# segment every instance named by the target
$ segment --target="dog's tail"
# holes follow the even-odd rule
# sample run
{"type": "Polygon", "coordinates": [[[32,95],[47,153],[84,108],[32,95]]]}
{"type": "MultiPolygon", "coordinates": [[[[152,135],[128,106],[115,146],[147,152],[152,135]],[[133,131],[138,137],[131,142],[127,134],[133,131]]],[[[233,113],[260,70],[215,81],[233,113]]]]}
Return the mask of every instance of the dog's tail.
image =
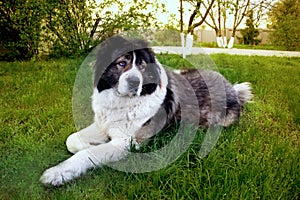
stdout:
{"type": "Polygon", "coordinates": [[[243,105],[248,102],[251,102],[251,100],[253,97],[253,95],[251,85],[249,82],[243,82],[245,83],[235,84],[233,87],[237,93],[238,95],[238,97],[241,103],[241,105],[243,105]]]}

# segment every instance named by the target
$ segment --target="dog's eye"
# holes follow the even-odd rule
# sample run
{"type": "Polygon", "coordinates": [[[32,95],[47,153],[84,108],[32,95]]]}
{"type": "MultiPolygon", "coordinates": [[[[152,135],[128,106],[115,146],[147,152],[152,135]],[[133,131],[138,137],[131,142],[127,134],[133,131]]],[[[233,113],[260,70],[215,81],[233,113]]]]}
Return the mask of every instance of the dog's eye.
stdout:
{"type": "Polygon", "coordinates": [[[128,64],[124,61],[122,61],[118,63],[118,66],[122,67],[122,68],[126,66],[128,64]]]}

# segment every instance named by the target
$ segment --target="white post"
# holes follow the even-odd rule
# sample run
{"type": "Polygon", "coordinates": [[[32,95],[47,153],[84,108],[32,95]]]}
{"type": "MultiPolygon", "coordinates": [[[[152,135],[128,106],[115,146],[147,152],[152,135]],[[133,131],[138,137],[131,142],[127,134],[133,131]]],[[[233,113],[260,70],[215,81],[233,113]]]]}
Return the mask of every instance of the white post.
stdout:
{"type": "Polygon", "coordinates": [[[186,39],[186,55],[190,55],[192,53],[193,39],[193,35],[189,33],[188,32],[186,39]]]}
{"type": "Polygon", "coordinates": [[[185,36],[183,32],[181,32],[180,35],[181,39],[182,53],[183,58],[186,58],[185,49],[185,36]]]}

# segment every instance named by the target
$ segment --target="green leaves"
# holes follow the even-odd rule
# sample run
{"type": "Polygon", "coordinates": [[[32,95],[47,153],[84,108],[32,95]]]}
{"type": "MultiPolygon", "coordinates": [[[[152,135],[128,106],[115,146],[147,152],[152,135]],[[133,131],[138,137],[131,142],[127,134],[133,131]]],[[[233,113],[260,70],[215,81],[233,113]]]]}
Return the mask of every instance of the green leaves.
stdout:
{"type": "Polygon", "coordinates": [[[300,27],[299,21],[300,15],[300,0],[281,0],[275,4],[271,11],[269,15],[271,22],[271,26],[274,30],[270,38],[273,44],[277,46],[282,47],[286,50],[300,50],[300,35],[299,37],[300,27]]]}
{"type": "Polygon", "coordinates": [[[0,2],[0,43],[2,47],[0,52],[0,60],[28,59],[38,53],[39,50],[38,47],[40,41],[41,25],[42,19],[45,14],[41,8],[41,1],[28,0],[26,1],[10,1],[0,2]]]}
{"type": "Polygon", "coordinates": [[[156,12],[162,12],[166,9],[157,0],[149,2],[145,0],[135,1],[125,3],[120,0],[104,0],[100,2],[93,0],[89,1],[83,0],[42,0],[38,1],[32,0],[23,1],[19,0],[13,1],[6,1],[0,0],[0,46],[0,60],[30,59],[31,57],[35,57],[47,55],[51,57],[76,57],[87,52],[93,46],[117,33],[132,29],[153,27],[157,25],[157,21],[155,17],[151,12],[155,7],[156,12]]]}
{"type": "Polygon", "coordinates": [[[259,35],[259,31],[256,26],[254,22],[253,13],[253,11],[249,11],[247,17],[248,17],[246,21],[246,28],[241,30],[242,37],[240,38],[239,36],[238,38],[243,44],[250,45],[248,44],[253,45],[257,44],[261,41],[260,40],[255,38],[259,35]]]}

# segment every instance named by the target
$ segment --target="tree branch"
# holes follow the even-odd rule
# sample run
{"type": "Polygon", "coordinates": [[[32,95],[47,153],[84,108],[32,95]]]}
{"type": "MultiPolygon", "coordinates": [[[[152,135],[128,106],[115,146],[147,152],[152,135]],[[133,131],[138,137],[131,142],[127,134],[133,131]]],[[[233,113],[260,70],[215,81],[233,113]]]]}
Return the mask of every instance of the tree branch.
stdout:
{"type": "Polygon", "coordinates": [[[241,23],[243,19],[246,15],[247,10],[250,4],[250,0],[247,0],[247,4],[246,4],[242,13],[241,16],[240,20],[237,22],[236,27],[237,28],[241,23]]]}
{"type": "Polygon", "coordinates": [[[190,17],[188,25],[188,33],[191,32],[192,28],[193,30],[192,25],[194,20],[196,16],[199,11],[200,5],[201,5],[200,1],[197,1],[196,7],[193,12],[191,16],[190,17]]]}
{"type": "Polygon", "coordinates": [[[94,35],[96,32],[98,26],[101,20],[101,19],[102,18],[98,17],[95,22],[93,26],[92,30],[89,37],[90,39],[94,37],[94,35]]]}
{"type": "Polygon", "coordinates": [[[201,20],[197,23],[196,23],[193,25],[191,31],[190,29],[191,33],[192,34],[193,34],[194,28],[198,27],[199,26],[204,23],[204,22],[206,18],[209,13],[209,12],[213,5],[215,1],[216,0],[212,0],[209,6],[201,20]]]}

